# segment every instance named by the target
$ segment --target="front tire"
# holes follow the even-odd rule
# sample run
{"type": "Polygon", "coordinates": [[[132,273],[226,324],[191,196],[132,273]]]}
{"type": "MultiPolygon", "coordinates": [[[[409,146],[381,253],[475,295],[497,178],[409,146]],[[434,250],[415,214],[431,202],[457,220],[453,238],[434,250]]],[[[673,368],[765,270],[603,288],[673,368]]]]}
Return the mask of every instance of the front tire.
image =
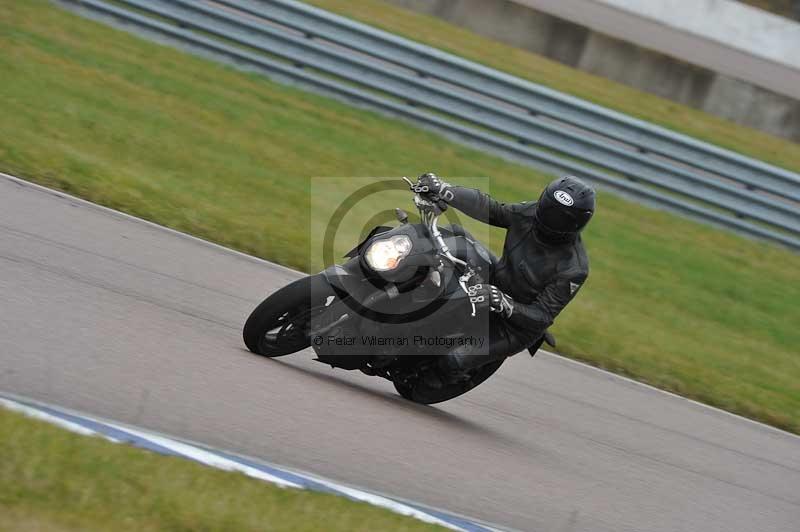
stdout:
{"type": "Polygon", "coordinates": [[[309,347],[308,328],[313,317],[324,311],[329,297],[335,294],[321,273],[302,278],[282,288],[269,296],[248,317],[243,329],[243,338],[245,344],[251,352],[268,357],[277,357],[287,355],[309,347]]]}

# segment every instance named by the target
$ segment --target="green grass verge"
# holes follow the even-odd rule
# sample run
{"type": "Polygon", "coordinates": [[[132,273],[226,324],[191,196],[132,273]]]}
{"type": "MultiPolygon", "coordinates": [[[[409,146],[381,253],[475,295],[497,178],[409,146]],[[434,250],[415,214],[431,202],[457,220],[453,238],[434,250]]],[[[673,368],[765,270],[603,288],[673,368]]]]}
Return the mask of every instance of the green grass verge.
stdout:
{"type": "MultiPolygon", "coordinates": [[[[456,144],[407,124],[220,66],[65,13],[42,0],[0,0],[0,72],[5,73],[0,88],[0,169],[92,200],[286,265],[310,271],[319,266],[318,256],[309,262],[310,232],[324,226],[323,195],[309,196],[309,176],[396,176],[434,169],[446,176],[491,176],[491,193],[502,200],[530,199],[549,178],[526,168],[456,144]]],[[[796,254],[643,207],[600,192],[598,215],[584,236],[592,259],[592,274],[576,302],[565,311],[555,329],[565,354],[775,425],[800,432],[800,326],[800,257],[796,254]]],[[[345,223],[339,251],[354,242],[362,225],[345,223]]],[[[363,215],[398,204],[390,194],[361,209],[363,215]]],[[[493,232],[493,243],[501,242],[500,233],[493,232]]]]}
{"type": "Polygon", "coordinates": [[[381,0],[306,0],[311,4],[381,28],[546,86],[707,141],[796,171],[800,171],[800,145],[723,119],[616,82],[569,67],[536,54],[498,42],[437,18],[398,7],[381,0]]]}
{"type": "Polygon", "coordinates": [[[232,531],[368,531],[381,530],[404,531],[444,530],[438,527],[373,506],[333,495],[293,489],[285,489],[236,473],[220,471],[180,458],[162,456],[125,445],[114,444],[100,438],[79,435],[0,408],[0,531],[16,532],[83,531],[232,531]]]}

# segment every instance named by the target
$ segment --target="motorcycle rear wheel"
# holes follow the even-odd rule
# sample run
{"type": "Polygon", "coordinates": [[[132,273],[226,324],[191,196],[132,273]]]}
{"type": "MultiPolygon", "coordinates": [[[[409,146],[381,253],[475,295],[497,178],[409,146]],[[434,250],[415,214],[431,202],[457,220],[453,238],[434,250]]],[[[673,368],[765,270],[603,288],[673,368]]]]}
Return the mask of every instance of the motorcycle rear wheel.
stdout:
{"type": "Polygon", "coordinates": [[[334,292],[322,275],[318,274],[302,278],[280,289],[265,299],[249,316],[243,328],[243,338],[245,344],[251,352],[268,357],[278,357],[297,352],[310,346],[308,335],[308,327],[313,317],[323,311],[330,296],[334,296],[334,292]]]}
{"type": "Polygon", "coordinates": [[[504,358],[472,370],[470,379],[466,381],[452,384],[447,384],[438,389],[427,386],[422,379],[418,380],[413,386],[407,386],[394,381],[395,390],[404,398],[416,403],[423,404],[434,404],[446,401],[462,395],[476,387],[486,380],[498,370],[505,360],[504,358]]]}

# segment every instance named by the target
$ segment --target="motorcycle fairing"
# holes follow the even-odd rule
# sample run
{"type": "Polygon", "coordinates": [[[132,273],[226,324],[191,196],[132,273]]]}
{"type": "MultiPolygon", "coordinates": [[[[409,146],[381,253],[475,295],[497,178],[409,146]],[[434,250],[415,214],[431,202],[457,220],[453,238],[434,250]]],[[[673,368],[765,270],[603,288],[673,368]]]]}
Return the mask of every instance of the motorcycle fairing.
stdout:
{"type": "Polygon", "coordinates": [[[375,226],[370,232],[359,244],[344,255],[344,257],[348,258],[352,258],[360,255],[365,246],[365,244],[371,240],[376,235],[390,231],[393,228],[390,226],[375,226]]]}

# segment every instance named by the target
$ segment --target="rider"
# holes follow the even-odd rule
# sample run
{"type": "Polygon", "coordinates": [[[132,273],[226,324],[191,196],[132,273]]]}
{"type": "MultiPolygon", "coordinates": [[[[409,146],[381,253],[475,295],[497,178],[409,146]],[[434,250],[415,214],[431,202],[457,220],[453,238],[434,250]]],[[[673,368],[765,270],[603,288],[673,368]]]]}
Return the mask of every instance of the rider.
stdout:
{"type": "Polygon", "coordinates": [[[545,188],[536,202],[500,203],[479,190],[450,185],[431,172],[419,176],[418,185],[429,188],[427,194],[482,222],[507,229],[502,256],[487,282],[473,287],[470,294],[479,309],[490,310],[488,349],[483,348],[479,354],[469,346],[456,348],[439,359],[439,367],[425,375],[426,382],[435,387],[464,378],[468,370],[513,354],[540,343],[546,330],[575,295],[588,276],[588,258],[579,234],[593,216],[595,208],[595,191],[573,175],[556,179],[545,188]]]}

